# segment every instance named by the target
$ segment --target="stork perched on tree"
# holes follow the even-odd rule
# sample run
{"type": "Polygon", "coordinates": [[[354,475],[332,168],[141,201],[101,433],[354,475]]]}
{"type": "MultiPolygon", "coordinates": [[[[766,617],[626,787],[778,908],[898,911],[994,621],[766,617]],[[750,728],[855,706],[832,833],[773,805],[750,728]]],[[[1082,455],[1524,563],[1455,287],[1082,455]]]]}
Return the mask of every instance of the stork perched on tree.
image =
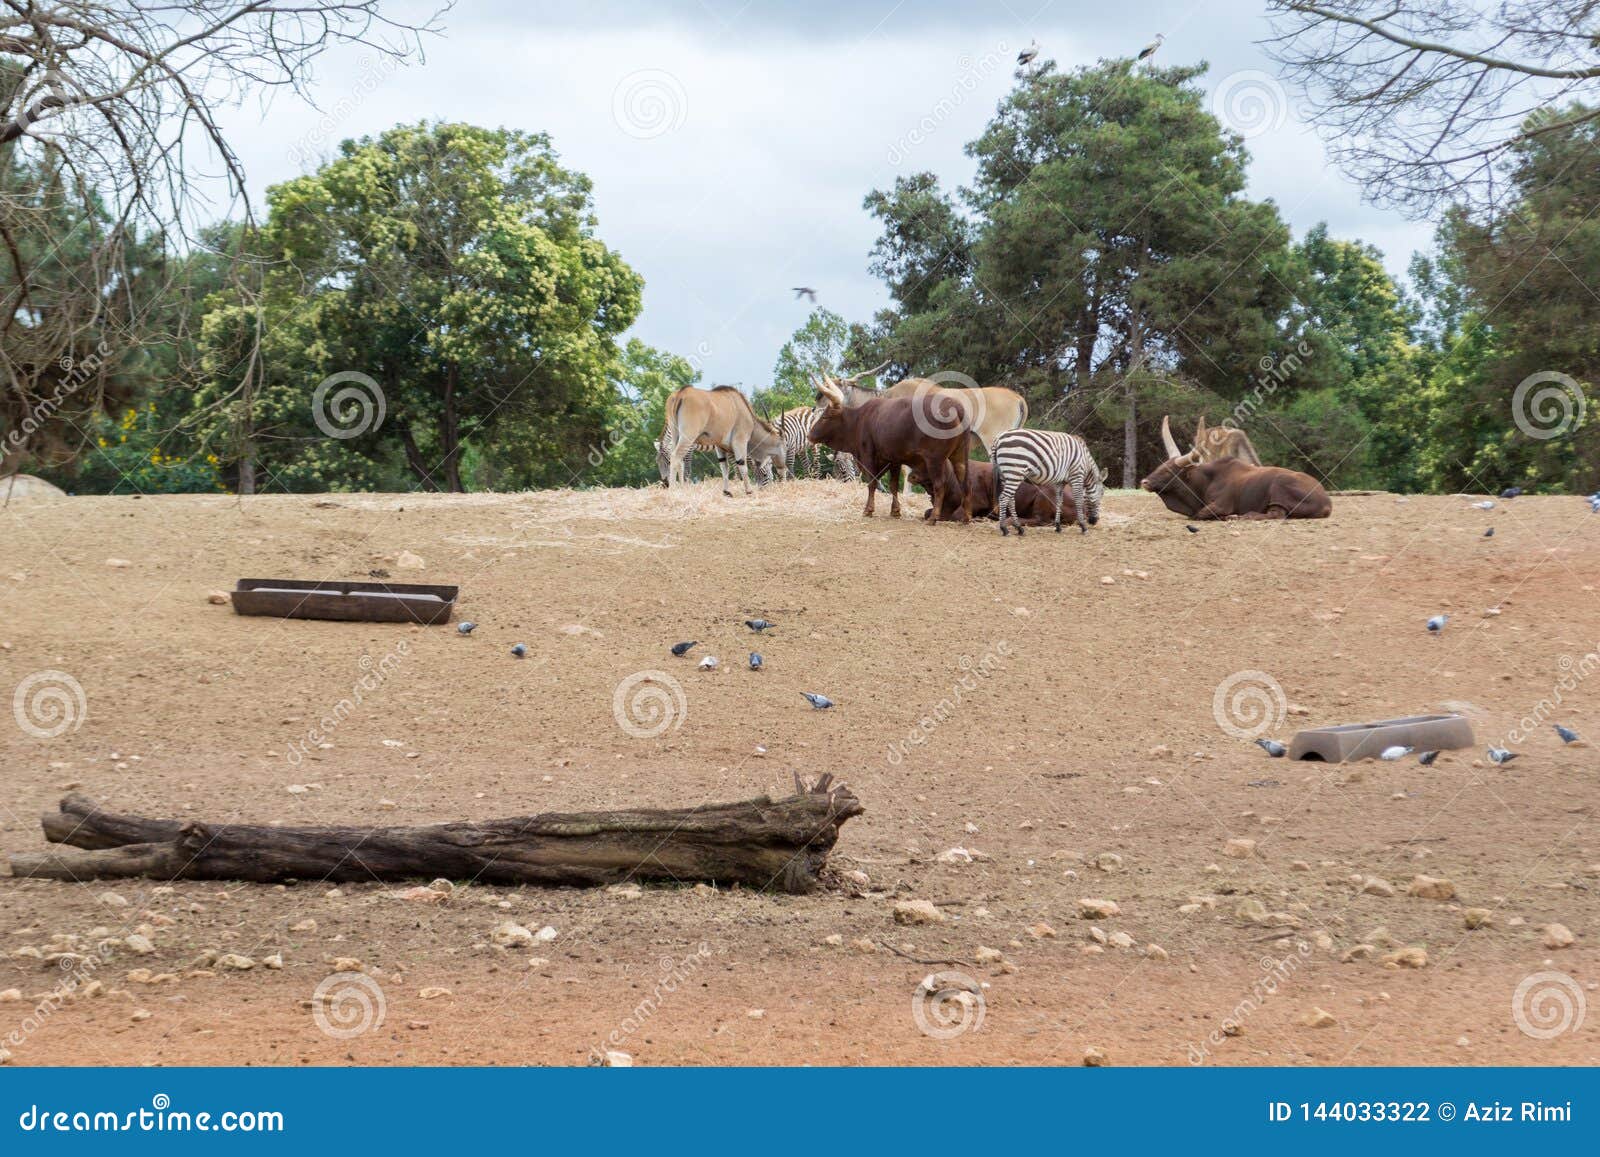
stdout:
{"type": "Polygon", "coordinates": [[[1147,60],[1155,54],[1164,42],[1164,34],[1158,33],[1152,42],[1146,45],[1138,54],[1136,59],[1139,61],[1147,60]]]}
{"type": "Polygon", "coordinates": [[[1018,53],[1017,64],[1019,70],[1031,64],[1038,56],[1040,48],[1035,38],[1028,47],[1018,53]]]}

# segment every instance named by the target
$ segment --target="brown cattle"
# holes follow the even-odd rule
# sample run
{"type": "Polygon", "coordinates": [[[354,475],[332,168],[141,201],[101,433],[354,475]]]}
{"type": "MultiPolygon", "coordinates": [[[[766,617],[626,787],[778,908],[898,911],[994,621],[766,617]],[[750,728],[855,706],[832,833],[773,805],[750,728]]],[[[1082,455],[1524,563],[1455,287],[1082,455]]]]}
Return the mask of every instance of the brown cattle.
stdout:
{"type": "MultiPolygon", "coordinates": [[[[969,461],[965,486],[972,518],[994,518],[996,513],[996,499],[993,464],[985,461],[969,461]]],[[[1044,489],[1034,484],[1025,482],[1020,485],[1016,497],[1017,510],[1023,526],[1042,526],[1054,523],[1054,508],[1052,496],[1044,489]]],[[[945,496],[936,519],[932,506],[924,518],[936,521],[955,521],[960,505],[962,488],[955,478],[953,470],[946,462],[945,496]]],[[[1076,511],[1070,492],[1065,496],[1062,514],[1063,520],[1076,520],[1076,511]]],[[[914,480],[931,490],[926,480],[919,475],[914,480]]]]}
{"type": "Polygon", "coordinates": [[[1185,455],[1167,460],[1141,482],[1141,487],[1156,494],[1169,510],[1198,521],[1238,518],[1246,519],[1325,518],[1331,514],[1331,501],[1325,489],[1309,475],[1284,468],[1251,466],[1233,457],[1203,463],[1198,448],[1185,455]]]}
{"type": "MultiPolygon", "coordinates": [[[[948,462],[958,483],[965,483],[967,464],[968,427],[963,412],[950,413],[931,396],[911,398],[874,398],[854,407],[847,407],[837,386],[824,381],[819,389],[828,402],[811,427],[807,440],[855,457],[868,488],[864,516],[874,515],[877,482],[886,475],[891,497],[891,517],[901,517],[902,466],[933,480],[932,495],[934,507],[943,508],[946,488],[945,466],[948,462]]],[[[970,522],[969,493],[963,486],[959,521],[970,522]]]]}

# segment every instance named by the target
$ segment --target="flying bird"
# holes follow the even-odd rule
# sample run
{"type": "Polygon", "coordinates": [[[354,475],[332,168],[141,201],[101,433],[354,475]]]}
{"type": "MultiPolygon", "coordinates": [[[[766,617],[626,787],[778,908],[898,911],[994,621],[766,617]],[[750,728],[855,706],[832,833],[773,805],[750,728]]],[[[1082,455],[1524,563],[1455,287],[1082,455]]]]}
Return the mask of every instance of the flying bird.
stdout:
{"type": "Polygon", "coordinates": [[[1564,744],[1570,744],[1579,740],[1579,736],[1575,731],[1556,723],[1554,727],[1558,735],[1562,740],[1564,744]]]}
{"type": "Polygon", "coordinates": [[[457,624],[458,633],[462,635],[469,635],[477,626],[476,622],[468,621],[463,621],[457,624]]]}
{"type": "Polygon", "coordinates": [[[1448,614],[1439,614],[1429,618],[1426,622],[1426,629],[1431,633],[1437,633],[1441,632],[1449,620],[1448,614]]]}
{"type": "Polygon", "coordinates": [[[824,695],[804,691],[800,693],[810,702],[814,709],[819,710],[824,710],[833,707],[836,703],[824,695]]]}
{"type": "Polygon", "coordinates": [[[1520,487],[1513,486],[1507,488],[1501,492],[1500,498],[1509,500],[1520,496],[1523,492],[1520,487]]]}
{"type": "Polygon", "coordinates": [[[671,653],[677,657],[682,657],[688,650],[697,645],[697,641],[687,641],[674,644],[671,648],[671,653]]]}
{"type": "Polygon", "coordinates": [[[751,670],[756,671],[760,670],[763,665],[763,656],[758,652],[751,652],[749,655],[749,666],[751,670]]]}
{"type": "Polygon", "coordinates": [[[510,650],[511,654],[519,659],[524,658],[527,652],[527,648],[525,644],[519,642],[513,645],[510,650]]]}
{"type": "Polygon", "coordinates": [[[1488,538],[1493,537],[1495,533],[1495,527],[1489,527],[1484,531],[1483,537],[1488,538]]]}
{"type": "Polygon", "coordinates": [[[814,304],[817,299],[816,291],[812,288],[807,286],[792,287],[795,296],[795,300],[805,299],[814,304]]]}
{"type": "Polygon", "coordinates": [[[1505,749],[1490,746],[1487,750],[1487,755],[1491,762],[1497,765],[1502,765],[1517,758],[1517,754],[1505,749]]]}
{"type": "Polygon", "coordinates": [[[770,621],[762,619],[750,619],[744,620],[744,624],[751,630],[757,633],[761,633],[770,628],[776,625],[770,621]]]}
{"type": "Polygon", "coordinates": [[[1418,757],[1419,764],[1426,766],[1431,766],[1435,761],[1440,753],[1438,750],[1423,751],[1418,757]]]}
{"type": "Polygon", "coordinates": [[[1399,760],[1416,749],[1411,746],[1393,745],[1384,749],[1379,756],[1381,760],[1393,762],[1399,760]]]}
{"type": "Polygon", "coordinates": [[[1165,37],[1164,34],[1157,34],[1154,40],[1145,46],[1138,54],[1137,60],[1142,61],[1146,60],[1154,55],[1164,42],[1165,37]]]}
{"type": "Polygon", "coordinates": [[[1279,758],[1286,754],[1287,748],[1282,742],[1267,738],[1257,738],[1254,742],[1259,746],[1272,758],[1279,758]]]}
{"type": "Polygon", "coordinates": [[[719,662],[715,656],[707,655],[699,663],[699,668],[703,670],[714,670],[718,668],[719,662]]]}
{"type": "Polygon", "coordinates": [[[1020,69],[1033,62],[1038,55],[1040,50],[1037,40],[1033,39],[1028,47],[1018,53],[1017,64],[1020,69]]]}

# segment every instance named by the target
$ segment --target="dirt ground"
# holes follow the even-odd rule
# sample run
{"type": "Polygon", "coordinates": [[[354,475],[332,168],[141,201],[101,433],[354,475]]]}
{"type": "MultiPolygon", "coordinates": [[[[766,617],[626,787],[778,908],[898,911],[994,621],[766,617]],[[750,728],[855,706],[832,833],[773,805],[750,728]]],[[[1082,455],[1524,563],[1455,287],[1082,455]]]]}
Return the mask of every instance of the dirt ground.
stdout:
{"type": "Polygon", "coordinates": [[[1552,721],[1599,739],[1600,522],[1578,498],[1518,498],[1482,512],[1462,497],[1338,497],[1329,522],[1208,524],[1193,534],[1148,495],[1113,494],[1097,529],[1002,540],[995,529],[860,518],[860,488],[803,481],[727,500],[713,488],[488,496],[76,498],[0,510],[0,708],[0,850],[44,848],[38,817],[72,789],[134,814],[272,823],[404,824],[622,806],[678,806],[788,791],[794,774],[838,773],[867,807],[844,827],[832,863],[871,881],[797,897],[695,885],[549,890],[463,884],[440,905],[401,899],[402,885],[0,881],[0,1046],[15,1064],[584,1064],[597,1048],[627,1052],[639,1064],[1079,1064],[1090,1047],[1115,1064],[1600,1064],[1600,951],[1600,771],[1594,745],[1562,746],[1552,721]],[[477,632],[246,618],[206,598],[241,577],[354,578],[377,569],[403,580],[458,583],[477,632]],[[1263,717],[1270,733],[1439,710],[1467,713],[1479,745],[1438,759],[1340,766],[1269,759],[1246,734],[1263,717]],[[643,737],[617,687],[646,671],[666,671],[684,692],[662,734],[643,737]],[[981,985],[981,1000],[919,999],[917,982],[934,971],[958,971],[981,985]],[[489,933],[507,919],[555,935],[530,947],[493,948],[489,933]],[[896,925],[896,901],[934,901],[939,923],[896,925]],[[1408,895],[1417,874],[1451,880],[1455,899],[1408,895]],[[375,670],[384,675],[328,728],[319,724],[375,670]],[[1081,919],[1084,898],[1115,901],[1117,916],[1081,919]],[[754,614],[779,624],[757,644],[739,621],[754,614]],[[1482,758],[1491,741],[1522,753],[1500,768],[1482,758]],[[813,712],[800,691],[826,692],[838,707],[813,712]],[[212,963],[227,952],[258,962],[245,972],[212,963]],[[358,958],[366,979],[332,970],[339,957],[358,958]],[[1440,611],[1452,619],[1437,637],[1422,625],[1440,611]],[[1547,947],[1557,922],[1576,942],[1547,947]],[[683,661],[667,647],[700,640],[683,661]],[[1423,948],[1424,968],[1396,957],[1423,948]]]}

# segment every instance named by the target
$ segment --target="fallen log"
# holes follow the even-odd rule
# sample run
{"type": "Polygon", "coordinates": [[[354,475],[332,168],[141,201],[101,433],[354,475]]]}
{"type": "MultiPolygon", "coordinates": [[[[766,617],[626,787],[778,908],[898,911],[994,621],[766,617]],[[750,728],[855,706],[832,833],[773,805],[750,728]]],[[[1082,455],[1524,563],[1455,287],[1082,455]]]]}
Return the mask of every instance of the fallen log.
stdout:
{"type": "Polygon", "coordinates": [[[444,878],[502,884],[597,885],[633,880],[733,883],[797,894],[812,891],[842,823],[864,811],[856,796],[827,774],[808,787],[797,776],[795,795],[681,809],[566,813],[415,827],[275,827],[153,819],[107,813],[87,796],[71,794],[41,820],[47,840],[72,847],[9,855],[13,876],[82,881],[99,878],[210,879],[279,882],[291,880],[357,881],[444,878]]]}

